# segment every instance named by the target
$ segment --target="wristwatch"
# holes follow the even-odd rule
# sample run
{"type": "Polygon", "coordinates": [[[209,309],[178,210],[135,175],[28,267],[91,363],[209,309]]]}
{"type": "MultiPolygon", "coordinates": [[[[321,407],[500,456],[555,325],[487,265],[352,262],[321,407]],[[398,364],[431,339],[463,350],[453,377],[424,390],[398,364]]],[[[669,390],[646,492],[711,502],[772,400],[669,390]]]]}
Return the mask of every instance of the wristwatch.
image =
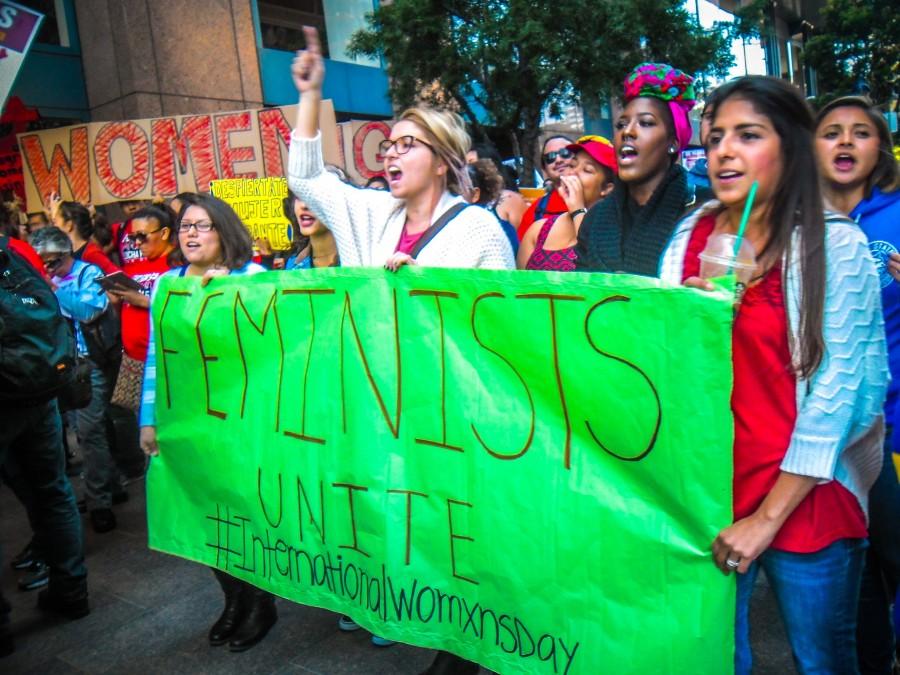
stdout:
{"type": "Polygon", "coordinates": [[[569,212],[569,215],[572,220],[574,220],[576,216],[583,214],[587,212],[587,208],[582,207],[573,211],[569,212]]]}

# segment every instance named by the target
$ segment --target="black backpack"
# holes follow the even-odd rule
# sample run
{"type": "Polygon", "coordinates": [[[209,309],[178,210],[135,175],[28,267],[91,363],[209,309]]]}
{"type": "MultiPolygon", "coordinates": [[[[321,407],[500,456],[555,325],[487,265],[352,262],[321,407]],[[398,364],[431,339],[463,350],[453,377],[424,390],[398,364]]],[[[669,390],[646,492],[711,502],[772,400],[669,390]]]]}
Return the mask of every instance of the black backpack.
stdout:
{"type": "Polygon", "coordinates": [[[58,302],[51,288],[34,268],[22,257],[10,249],[6,237],[0,237],[0,404],[32,405],[50,400],[72,381],[75,368],[75,349],[74,338],[66,320],[61,314],[58,302]]]}
{"type": "MultiPolygon", "coordinates": [[[[99,317],[90,322],[80,322],[80,326],[89,355],[92,361],[102,369],[117,368],[121,358],[122,351],[121,328],[121,320],[116,308],[110,304],[99,317]]],[[[83,277],[85,272],[94,265],[86,263],[79,274],[78,283],[80,288],[83,284],[83,277]]]]}

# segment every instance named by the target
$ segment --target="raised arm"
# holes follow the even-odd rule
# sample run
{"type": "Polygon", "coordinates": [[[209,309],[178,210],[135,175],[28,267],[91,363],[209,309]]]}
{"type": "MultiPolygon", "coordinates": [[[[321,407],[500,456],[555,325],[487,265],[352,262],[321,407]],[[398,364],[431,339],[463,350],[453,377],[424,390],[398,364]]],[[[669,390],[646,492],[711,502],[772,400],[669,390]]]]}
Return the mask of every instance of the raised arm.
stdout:
{"type": "Polygon", "coordinates": [[[360,189],[342,182],[330,172],[325,171],[319,122],[319,109],[322,99],[322,86],[325,71],[317,32],[314,28],[304,27],[307,49],[297,52],[291,70],[292,78],[300,96],[297,123],[292,135],[289,152],[288,183],[290,190],[301,199],[334,235],[342,263],[354,266],[383,265],[383,258],[376,261],[372,256],[372,250],[378,239],[379,234],[396,205],[396,200],[387,192],[360,189]]]}
{"type": "Polygon", "coordinates": [[[306,49],[298,51],[293,61],[291,70],[293,81],[300,95],[296,126],[294,132],[298,137],[311,139],[316,137],[319,127],[319,108],[322,98],[322,87],[324,79],[325,70],[318,33],[314,27],[304,26],[303,30],[306,43],[306,49]]]}

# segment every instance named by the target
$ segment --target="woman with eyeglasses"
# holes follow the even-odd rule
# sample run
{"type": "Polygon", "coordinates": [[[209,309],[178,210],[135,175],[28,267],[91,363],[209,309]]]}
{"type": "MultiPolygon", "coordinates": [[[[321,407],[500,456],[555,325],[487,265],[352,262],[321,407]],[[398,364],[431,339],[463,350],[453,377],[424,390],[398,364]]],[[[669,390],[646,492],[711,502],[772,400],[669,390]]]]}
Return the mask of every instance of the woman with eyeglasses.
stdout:
{"type": "MultiPolygon", "coordinates": [[[[250,234],[238,216],[229,205],[213,196],[201,194],[182,210],[176,227],[178,244],[186,264],[167,271],[165,275],[201,277],[207,282],[215,276],[254,274],[265,271],[263,267],[251,261],[253,252],[250,234]]],[[[212,570],[224,593],[225,603],[223,612],[210,629],[208,639],[212,646],[229,645],[230,651],[239,652],[249,649],[262,640],[277,620],[274,596],[217,569],[212,570]]],[[[140,411],[141,447],[148,456],[155,456],[161,452],[177,452],[178,448],[166,447],[160,449],[157,443],[155,416],[156,382],[156,358],[152,324],[151,325],[140,411]]]]}
{"type": "Polygon", "coordinates": [[[412,108],[404,112],[380,147],[390,192],[360,189],[346,185],[324,169],[318,114],[325,71],[317,32],[308,26],[305,30],[307,48],[295,57],[291,72],[300,96],[297,123],[291,139],[288,178],[289,188],[311,209],[334,235],[342,266],[385,266],[394,271],[404,264],[448,267],[514,269],[513,251],[496,218],[484,209],[466,205],[464,198],[471,188],[464,156],[471,142],[460,118],[454,113],[425,108],[412,108]],[[431,227],[445,215],[441,229],[431,227]]]}
{"type": "Polygon", "coordinates": [[[152,205],[143,208],[135,214],[131,221],[130,231],[126,236],[130,244],[140,249],[142,258],[128,266],[127,275],[140,284],[141,290],[123,287],[114,287],[109,292],[123,301],[121,313],[123,349],[128,358],[141,362],[145,361],[149,335],[149,322],[150,293],[157,278],[171,268],[169,257],[174,248],[170,240],[173,227],[174,213],[165,205],[152,205]]]}
{"type": "Polygon", "coordinates": [[[661,256],[679,220],[697,201],[696,191],[688,185],[686,171],[678,164],[679,152],[687,147],[693,133],[688,113],[695,104],[693,78],[667,64],[644,63],[636,67],[626,78],[624,85],[624,107],[615,124],[614,144],[618,166],[618,173],[612,197],[599,203],[586,214],[578,234],[577,269],[583,271],[619,272],[659,277],[661,256]]]}
{"type": "Polygon", "coordinates": [[[538,220],[567,212],[565,201],[558,191],[562,172],[572,158],[573,154],[568,148],[574,141],[566,135],[553,135],[545,140],[541,151],[540,162],[543,169],[546,194],[532,202],[523,215],[519,224],[517,233],[520,241],[531,226],[538,220]]]}
{"type": "MultiPolygon", "coordinates": [[[[300,96],[297,123],[290,140],[288,186],[334,234],[342,266],[384,266],[394,271],[404,264],[466,268],[515,269],[513,250],[496,217],[483,208],[467,204],[464,198],[472,191],[464,157],[471,143],[461,119],[455,113],[415,107],[404,112],[380,147],[390,192],[354,188],[344,184],[324,170],[318,114],[325,71],[317,30],[305,27],[306,49],[297,53],[292,66],[292,77],[300,96]]],[[[443,652],[427,672],[474,672],[478,666],[443,652]]]]}
{"type": "Polygon", "coordinates": [[[580,226],[588,209],[611,193],[614,187],[613,180],[617,171],[616,160],[612,144],[603,136],[585,136],[566,147],[572,157],[571,162],[562,170],[558,192],[564,200],[567,209],[566,213],[546,217],[535,222],[522,239],[518,255],[518,265],[520,269],[551,271],[571,271],[575,269],[576,254],[574,248],[580,226]]]}
{"type": "Polygon", "coordinates": [[[88,405],[74,411],[74,421],[84,462],[84,491],[86,508],[93,530],[98,533],[106,533],[116,527],[116,517],[112,509],[117,496],[124,492],[115,463],[110,451],[105,422],[112,382],[110,374],[91,347],[86,332],[88,325],[102,320],[102,315],[109,311],[109,302],[98,281],[104,275],[100,267],[75,258],[71,236],[52,225],[37,231],[31,243],[41,257],[64,316],[72,321],[77,354],[90,365],[91,396],[88,405]]]}

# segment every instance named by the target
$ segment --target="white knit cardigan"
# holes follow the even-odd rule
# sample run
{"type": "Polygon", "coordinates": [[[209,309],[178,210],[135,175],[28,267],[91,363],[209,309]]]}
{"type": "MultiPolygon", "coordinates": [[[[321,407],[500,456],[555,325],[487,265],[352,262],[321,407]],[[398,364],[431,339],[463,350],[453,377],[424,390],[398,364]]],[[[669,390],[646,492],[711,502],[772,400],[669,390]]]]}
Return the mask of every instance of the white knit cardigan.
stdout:
{"type": "MultiPolygon", "coordinates": [[[[867,513],[867,493],[880,471],[883,458],[884,423],[883,408],[889,377],[879,278],[865,236],[856,224],[839,214],[828,212],[826,216],[825,252],[826,256],[826,279],[823,334],[826,349],[821,365],[809,380],[797,377],[797,417],[789,446],[781,465],[783,471],[817,478],[824,482],[835,479],[853,493],[867,513]]],[[[722,209],[720,202],[711,201],[681,221],[661,259],[660,278],[671,283],[681,284],[685,253],[694,227],[703,216],[722,209]]],[[[792,358],[797,362],[799,351],[795,336],[799,335],[801,294],[800,234],[795,230],[792,246],[792,258],[784,267],[785,294],[792,358]]]]}
{"type": "MultiPolygon", "coordinates": [[[[304,139],[292,134],[289,152],[288,184],[292,192],[301,199],[334,235],[342,266],[381,267],[395,251],[406,220],[404,201],[393,198],[389,192],[355,187],[344,183],[331,173],[324,170],[320,132],[314,139],[304,139]]],[[[495,269],[515,269],[515,261],[511,245],[496,217],[483,207],[469,206],[454,217],[418,254],[417,263],[423,266],[495,269]]],[[[432,223],[453,205],[464,201],[461,197],[444,192],[433,214],[432,223]]]]}

